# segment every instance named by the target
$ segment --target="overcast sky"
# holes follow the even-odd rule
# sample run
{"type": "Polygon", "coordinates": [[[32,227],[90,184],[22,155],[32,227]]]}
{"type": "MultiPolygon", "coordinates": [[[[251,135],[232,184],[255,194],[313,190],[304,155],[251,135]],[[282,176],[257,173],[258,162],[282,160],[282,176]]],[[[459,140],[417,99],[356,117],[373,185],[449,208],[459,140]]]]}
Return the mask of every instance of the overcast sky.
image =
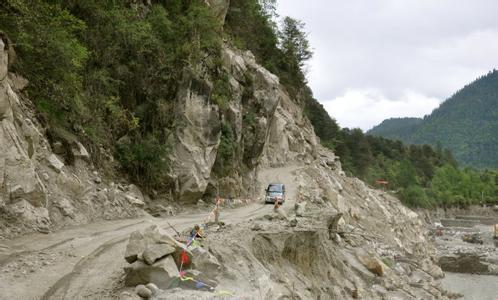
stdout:
{"type": "Polygon", "coordinates": [[[429,113],[448,97],[468,83],[498,66],[498,0],[279,0],[279,14],[303,20],[309,33],[309,39],[314,50],[314,58],[310,61],[308,77],[315,96],[342,127],[358,127],[367,130],[389,117],[420,117],[429,113]]]}

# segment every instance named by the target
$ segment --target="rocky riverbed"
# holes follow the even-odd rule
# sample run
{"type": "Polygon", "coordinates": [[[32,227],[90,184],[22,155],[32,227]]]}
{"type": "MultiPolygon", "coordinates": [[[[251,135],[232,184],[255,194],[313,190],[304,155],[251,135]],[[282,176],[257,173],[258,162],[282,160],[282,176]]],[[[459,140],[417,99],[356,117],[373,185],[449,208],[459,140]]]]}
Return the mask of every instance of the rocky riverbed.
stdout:
{"type": "Polygon", "coordinates": [[[437,250],[436,254],[440,266],[445,273],[445,277],[442,281],[442,286],[446,289],[452,292],[462,294],[465,299],[474,300],[498,299],[498,252],[494,242],[494,235],[492,223],[496,220],[497,212],[490,208],[480,211],[481,216],[469,215],[463,215],[453,212],[451,218],[446,218],[445,214],[433,218],[433,222],[442,223],[440,230],[441,235],[436,235],[437,229],[434,228],[435,239],[437,250]]]}

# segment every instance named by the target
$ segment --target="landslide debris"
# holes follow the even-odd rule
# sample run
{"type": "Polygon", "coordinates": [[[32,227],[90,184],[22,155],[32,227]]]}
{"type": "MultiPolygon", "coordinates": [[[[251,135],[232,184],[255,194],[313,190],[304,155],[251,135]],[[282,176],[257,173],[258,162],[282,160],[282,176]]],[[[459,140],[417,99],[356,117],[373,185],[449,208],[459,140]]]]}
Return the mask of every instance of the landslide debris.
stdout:
{"type": "Polygon", "coordinates": [[[426,227],[417,214],[401,205],[397,199],[384,192],[370,189],[362,181],[344,176],[336,165],[333,170],[326,162],[334,159],[333,155],[324,149],[315,161],[296,170],[294,176],[297,192],[294,200],[298,205],[290,203],[281,207],[287,217],[277,210],[239,223],[229,224],[207,232],[207,237],[202,243],[202,248],[192,250],[193,271],[192,277],[202,281],[218,283],[214,291],[186,290],[182,288],[162,287],[152,299],[188,299],[197,298],[212,299],[224,295],[237,298],[258,299],[446,299],[459,297],[442,289],[439,281],[444,275],[436,263],[435,249],[428,238],[426,227]],[[195,260],[208,252],[216,264],[204,259],[203,268],[195,260]]]}
{"type": "Polygon", "coordinates": [[[220,265],[216,257],[212,256],[208,251],[196,244],[192,244],[188,247],[163,231],[154,225],[145,229],[142,233],[138,231],[132,233],[126,248],[125,259],[130,265],[124,266],[125,276],[124,284],[129,287],[135,287],[135,293],[144,298],[148,298],[159,293],[159,289],[167,290],[176,288],[206,290],[213,290],[217,285],[217,281],[212,279],[216,277],[220,270],[220,265]],[[191,278],[196,280],[188,280],[191,278]]]}

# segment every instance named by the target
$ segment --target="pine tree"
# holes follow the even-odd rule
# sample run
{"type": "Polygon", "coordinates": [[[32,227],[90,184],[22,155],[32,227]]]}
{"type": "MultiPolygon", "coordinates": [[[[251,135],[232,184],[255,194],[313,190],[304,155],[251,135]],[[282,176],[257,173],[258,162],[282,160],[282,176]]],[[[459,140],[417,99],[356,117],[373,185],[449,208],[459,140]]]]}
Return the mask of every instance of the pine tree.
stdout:
{"type": "Polygon", "coordinates": [[[312,57],[313,53],[310,48],[309,42],[307,39],[307,35],[304,30],[305,25],[302,21],[289,17],[285,17],[283,21],[282,27],[281,38],[281,47],[283,51],[288,63],[293,67],[297,68],[302,71],[302,67],[303,68],[306,61],[312,57]]]}

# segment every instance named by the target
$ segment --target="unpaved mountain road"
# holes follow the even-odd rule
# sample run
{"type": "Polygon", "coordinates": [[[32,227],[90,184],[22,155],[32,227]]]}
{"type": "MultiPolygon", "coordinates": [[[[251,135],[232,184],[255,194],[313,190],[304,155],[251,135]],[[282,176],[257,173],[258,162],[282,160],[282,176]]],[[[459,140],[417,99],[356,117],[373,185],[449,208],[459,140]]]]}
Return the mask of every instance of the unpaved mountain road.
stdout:
{"type": "MultiPolygon", "coordinates": [[[[15,239],[0,242],[0,299],[99,299],[112,297],[113,287],[119,283],[123,276],[123,268],[126,264],[124,257],[125,246],[131,232],[142,229],[155,224],[173,234],[173,230],[169,227],[168,222],[181,231],[191,227],[205,219],[207,213],[194,213],[165,218],[157,218],[147,217],[136,219],[100,222],[48,234],[32,234],[15,239]]],[[[287,185],[287,200],[284,206],[286,210],[292,209],[296,193],[296,182],[294,174],[299,167],[289,167],[264,170],[260,172],[259,181],[262,192],[269,182],[281,182],[287,185]]],[[[264,205],[259,201],[240,208],[222,210],[221,219],[228,223],[236,223],[252,218],[262,216],[272,211],[272,205],[264,205]]]]}

